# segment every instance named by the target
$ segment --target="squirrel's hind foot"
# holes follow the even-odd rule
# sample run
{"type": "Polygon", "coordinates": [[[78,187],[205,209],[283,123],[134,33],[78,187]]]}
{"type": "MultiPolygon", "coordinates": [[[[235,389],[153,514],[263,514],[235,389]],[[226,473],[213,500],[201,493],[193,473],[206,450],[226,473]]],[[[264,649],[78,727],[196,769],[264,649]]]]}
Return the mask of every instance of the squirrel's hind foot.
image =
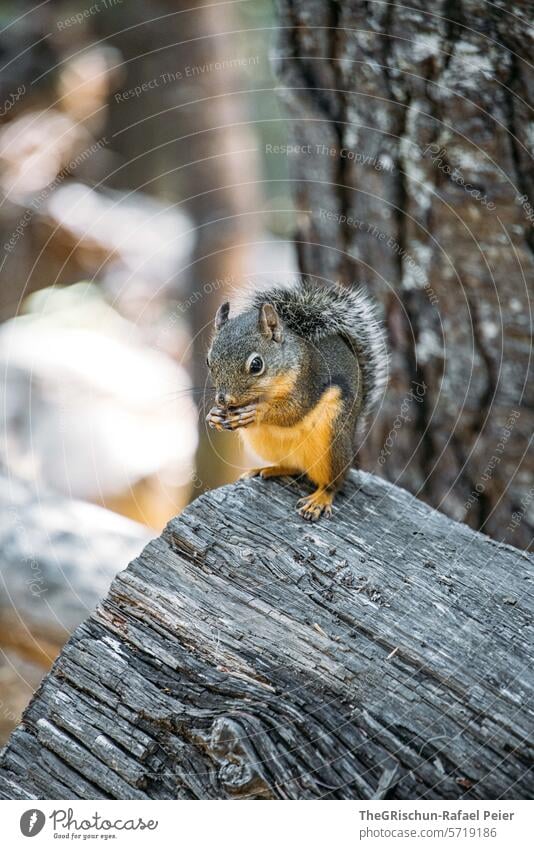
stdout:
{"type": "Polygon", "coordinates": [[[335,494],[319,487],[315,492],[308,496],[301,498],[297,504],[297,511],[305,520],[313,522],[319,520],[322,514],[328,518],[332,516],[332,506],[335,494]]]}

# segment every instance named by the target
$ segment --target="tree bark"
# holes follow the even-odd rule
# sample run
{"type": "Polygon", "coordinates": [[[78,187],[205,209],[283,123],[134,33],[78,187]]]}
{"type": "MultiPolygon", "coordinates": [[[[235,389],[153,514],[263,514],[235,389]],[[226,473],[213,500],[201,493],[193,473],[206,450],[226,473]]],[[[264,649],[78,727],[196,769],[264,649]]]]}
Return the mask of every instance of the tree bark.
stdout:
{"type": "Polygon", "coordinates": [[[457,524],[387,482],[363,472],[353,473],[338,501],[334,519],[307,526],[295,512],[295,499],[303,490],[293,481],[245,481],[201,496],[114,581],[106,601],[76,631],[27,710],[0,759],[0,796],[5,798],[352,799],[530,798],[534,789],[531,775],[534,703],[530,651],[532,557],[457,524]]]}
{"type": "Polygon", "coordinates": [[[527,137],[532,128],[529,106],[533,84],[531,30],[527,7],[518,2],[488,5],[475,0],[441,0],[431,8],[421,0],[402,8],[388,3],[279,0],[279,66],[295,153],[289,157],[299,224],[295,239],[302,272],[348,283],[365,283],[382,304],[392,349],[390,388],[383,410],[360,454],[364,465],[405,486],[431,504],[501,540],[526,548],[532,541],[534,492],[532,485],[534,461],[528,449],[533,426],[533,380],[529,380],[531,330],[528,282],[533,272],[534,169],[527,137]],[[395,427],[396,417],[409,407],[410,413],[395,427]],[[420,403],[413,403],[414,390],[423,394],[420,403]]]}

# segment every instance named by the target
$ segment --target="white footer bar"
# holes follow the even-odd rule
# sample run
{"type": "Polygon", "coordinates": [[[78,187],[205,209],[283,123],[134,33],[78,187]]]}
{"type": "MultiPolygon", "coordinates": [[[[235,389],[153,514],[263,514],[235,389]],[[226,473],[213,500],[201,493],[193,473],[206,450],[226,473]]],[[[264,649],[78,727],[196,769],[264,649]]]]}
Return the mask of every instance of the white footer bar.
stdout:
{"type": "Polygon", "coordinates": [[[171,845],[179,849],[256,849],[322,849],[333,846],[343,849],[400,849],[416,847],[486,847],[490,849],[531,849],[534,845],[534,803],[517,801],[465,802],[409,802],[313,801],[291,802],[245,801],[241,803],[226,801],[38,801],[34,802],[2,801],[0,809],[2,828],[1,843],[7,847],[29,846],[39,849],[50,846],[79,845],[156,848],[171,845]]]}

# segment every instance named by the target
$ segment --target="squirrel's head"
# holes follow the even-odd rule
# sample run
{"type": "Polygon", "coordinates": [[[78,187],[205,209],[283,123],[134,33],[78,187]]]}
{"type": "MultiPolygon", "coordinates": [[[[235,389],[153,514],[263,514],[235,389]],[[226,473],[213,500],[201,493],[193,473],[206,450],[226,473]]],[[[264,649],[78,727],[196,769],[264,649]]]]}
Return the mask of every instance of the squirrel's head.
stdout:
{"type": "Polygon", "coordinates": [[[230,319],[230,305],[225,301],[217,312],[215,320],[215,334],[206,360],[215,386],[215,399],[218,406],[223,407],[243,406],[256,402],[281,400],[291,392],[297,378],[302,344],[298,337],[286,328],[273,305],[268,302],[230,319]]]}

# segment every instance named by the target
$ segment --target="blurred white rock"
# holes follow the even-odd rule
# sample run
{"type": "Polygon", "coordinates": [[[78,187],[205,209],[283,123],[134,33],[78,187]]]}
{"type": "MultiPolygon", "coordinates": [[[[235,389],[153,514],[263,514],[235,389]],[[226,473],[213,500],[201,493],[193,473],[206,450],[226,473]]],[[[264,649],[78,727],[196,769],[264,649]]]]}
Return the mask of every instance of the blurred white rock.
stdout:
{"type": "Polygon", "coordinates": [[[69,496],[98,501],[126,492],[140,480],[161,472],[175,487],[188,483],[197,443],[197,411],[188,392],[190,382],[186,371],[165,354],[144,344],[136,326],[118,315],[104,300],[95,284],[78,284],[65,288],[41,290],[26,300],[26,314],[7,321],[0,329],[0,380],[4,385],[4,401],[0,425],[1,439],[0,456],[3,465],[16,475],[39,482],[69,496]]]}
{"type": "Polygon", "coordinates": [[[114,576],[139,554],[152,535],[147,528],[100,507],[57,495],[35,483],[25,482],[0,472],[0,663],[0,746],[4,743],[41,679],[76,626],[89,615],[107,592],[114,576]]]}
{"type": "Polygon", "coordinates": [[[164,203],[141,192],[97,191],[81,183],[70,182],[53,191],[46,204],[46,212],[52,232],[59,234],[68,248],[90,272],[100,276],[105,266],[106,273],[120,272],[131,280],[150,279],[150,288],[157,298],[158,289],[167,286],[174,280],[181,266],[191,254],[195,237],[191,219],[174,205],[164,203]]]}

